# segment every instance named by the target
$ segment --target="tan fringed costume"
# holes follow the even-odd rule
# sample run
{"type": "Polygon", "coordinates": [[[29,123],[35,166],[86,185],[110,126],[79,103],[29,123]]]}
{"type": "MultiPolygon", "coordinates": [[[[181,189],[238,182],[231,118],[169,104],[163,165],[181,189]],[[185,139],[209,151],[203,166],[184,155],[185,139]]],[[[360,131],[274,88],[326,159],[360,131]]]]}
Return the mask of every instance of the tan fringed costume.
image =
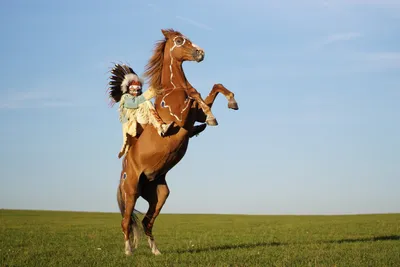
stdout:
{"type": "Polygon", "coordinates": [[[135,137],[140,135],[140,130],[138,134],[138,126],[149,124],[153,125],[157,129],[158,133],[162,136],[167,130],[165,126],[170,126],[165,124],[159,116],[153,105],[149,100],[155,96],[154,90],[150,87],[147,91],[143,93],[143,97],[147,100],[139,104],[137,108],[127,108],[125,100],[134,98],[129,94],[124,94],[121,99],[119,107],[120,117],[120,122],[122,123],[123,143],[122,147],[119,154],[119,158],[126,154],[130,146],[127,142],[128,135],[135,137]]]}
{"type": "Polygon", "coordinates": [[[150,100],[156,96],[156,90],[151,87],[145,92],[142,95],[142,86],[143,82],[133,70],[129,66],[116,64],[114,68],[111,71],[112,75],[110,78],[109,86],[110,96],[114,103],[119,101],[119,119],[122,124],[123,140],[123,144],[118,156],[120,158],[126,154],[132,144],[128,143],[128,134],[134,138],[138,137],[141,133],[142,127],[137,127],[150,124],[157,129],[157,131],[160,136],[164,136],[167,132],[172,123],[167,124],[162,121],[150,100]]]}

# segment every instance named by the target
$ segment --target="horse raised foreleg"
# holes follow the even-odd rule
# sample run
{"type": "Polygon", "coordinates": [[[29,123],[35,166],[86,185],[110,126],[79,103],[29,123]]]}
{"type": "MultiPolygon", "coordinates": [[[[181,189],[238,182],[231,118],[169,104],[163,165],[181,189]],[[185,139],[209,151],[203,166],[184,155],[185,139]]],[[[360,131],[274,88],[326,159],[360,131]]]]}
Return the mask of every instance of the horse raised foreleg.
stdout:
{"type": "Polygon", "coordinates": [[[214,126],[218,125],[218,123],[215,117],[212,113],[211,109],[202,98],[200,94],[194,87],[191,88],[187,90],[188,95],[196,101],[206,116],[205,122],[209,125],[214,126]]]}
{"type": "Polygon", "coordinates": [[[142,192],[142,196],[149,204],[149,208],[142,222],[143,227],[146,235],[147,235],[149,245],[151,250],[154,255],[159,255],[161,254],[156,245],[154,237],[152,233],[152,229],[155,221],[161,210],[165,202],[168,197],[170,192],[165,180],[165,175],[159,177],[155,180],[147,184],[143,185],[142,192]]]}
{"type": "Polygon", "coordinates": [[[212,89],[209,95],[206,97],[205,102],[211,109],[218,93],[220,93],[224,95],[228,101],[228,108],[236,110],[239,110],[238,105],[234,97],[234,93],[230,91],[221,84],[215,84],[212,89]]]}
{"type": "MultiPolygon", "coordinates": [[[[215,84],[212,89],[211,91],[204,101],[208,106],[211,109],[216,98],[219,93],[223,94],[226,98],[228,101],[228,108],[232,109],[237,110],[239,109],[238,105],[234,97],[234,93],[229,90],[226,88],[221,84],[215,84]]],[[[205,122],[206,120],[206,116],[207,115],[202,112],[200,112],[196,120],[200,122],[205,122]]]]}

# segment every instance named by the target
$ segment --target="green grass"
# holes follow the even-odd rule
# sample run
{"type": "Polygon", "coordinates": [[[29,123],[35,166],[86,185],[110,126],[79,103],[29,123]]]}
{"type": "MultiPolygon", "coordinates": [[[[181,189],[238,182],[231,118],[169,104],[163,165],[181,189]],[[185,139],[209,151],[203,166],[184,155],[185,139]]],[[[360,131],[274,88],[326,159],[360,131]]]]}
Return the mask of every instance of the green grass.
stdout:
{"type": "Polygon", "coordinates": [[[97,213],[1,210],[0,232],[1,266],[180,266],[400,266],[400,214],[336,216],[253,216],[231,215],[177,215],[161,214],[157,220],[153,231],[159,248],[163,255],[159,256],[152,255],[145,238],[142,238],[138,249],[130,256],[125,256],[123,237],[120,226],[120,215],[116,213],[97,213]]]}

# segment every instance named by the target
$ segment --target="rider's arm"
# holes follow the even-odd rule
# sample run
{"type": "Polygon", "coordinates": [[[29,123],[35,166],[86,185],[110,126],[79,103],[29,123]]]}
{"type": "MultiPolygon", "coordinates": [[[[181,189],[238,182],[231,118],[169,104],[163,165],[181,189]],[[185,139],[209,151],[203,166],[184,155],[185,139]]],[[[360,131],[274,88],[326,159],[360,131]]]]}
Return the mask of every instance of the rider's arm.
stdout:
{"type": "Polygon", "coordinates": [[[148,100],[149,100],[156,96],[156,92],[154,88],[150,86],[143,94],[144,97],[148,100]]]}
{"type": "Polygon", "coordinates": [[[124,102],[124,107],[126,108],[130,108],[134,109],[138,108],[140,104],[146,101],[146,99],[143,95],[143,94],[137,97],[130,97],[126,96],[124,102]]]}

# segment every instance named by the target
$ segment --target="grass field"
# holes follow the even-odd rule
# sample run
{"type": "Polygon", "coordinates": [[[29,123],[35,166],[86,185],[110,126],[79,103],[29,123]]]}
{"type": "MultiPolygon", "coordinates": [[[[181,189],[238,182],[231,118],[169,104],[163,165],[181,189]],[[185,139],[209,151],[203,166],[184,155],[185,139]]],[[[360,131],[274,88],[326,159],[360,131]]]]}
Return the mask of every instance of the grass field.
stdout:
{"type": "Polygon", "coordinates": [[[232,215],[178,215],[160,214],[153,231],[162,256],[153,256],[143,237],[138,248],[131,257],[124,254],[123,237],[120,227],[120,215],[116,213],[97,213],[1,210],[0,246],[1,266],[159,266],[400,266],[400,214],[331,216],[254,216],[232,215]]]}

